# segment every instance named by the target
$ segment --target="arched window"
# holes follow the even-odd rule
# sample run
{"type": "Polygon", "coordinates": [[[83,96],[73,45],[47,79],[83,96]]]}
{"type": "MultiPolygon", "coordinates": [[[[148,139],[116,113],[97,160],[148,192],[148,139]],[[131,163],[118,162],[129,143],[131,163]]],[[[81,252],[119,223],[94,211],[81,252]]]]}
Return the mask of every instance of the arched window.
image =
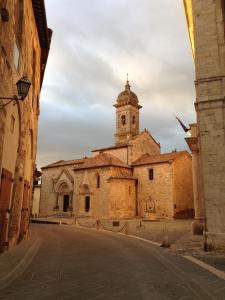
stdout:
{"type": "Polygon", "coordinates": [[[136,119],[134,115],[132,118],[132,124],[134,125],[136,123],[136,119]]]}
{"type": "Polygon", "coordinates": [[[126,116],[124,115],[121,116],[121,121],[122,125],[125,125],[126,123],[126,116]]]}

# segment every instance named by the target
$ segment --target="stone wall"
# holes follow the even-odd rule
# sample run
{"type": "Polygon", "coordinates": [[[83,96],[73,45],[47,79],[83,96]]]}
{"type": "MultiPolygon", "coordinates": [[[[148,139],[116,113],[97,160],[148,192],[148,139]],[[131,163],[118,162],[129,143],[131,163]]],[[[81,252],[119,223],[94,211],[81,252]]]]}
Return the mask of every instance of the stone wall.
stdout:
{"type": "Polygon", "coordinates": [[[136,215],[136,182],[135,180],[123,179],[110,179],[109,184],[110,182],[110,193],[109,197],[110,207],[110,215],[109,213],[110,218],[120,219],[121,218],[134,218],[136,215]]]}
{"type": "Polygon", "coordinates": [[[129,142],[128,157],[128,163],[130,164],[139,158],[143,155],[147,153],[151,155],[155,155],[160,154],[160,146],[152,137],[146,129],[145,131],[141,133],[136,137],[129,142]]]}
{"type": "Polygon", "coordinates": [[[225,113],[225,60],[224,15],[224,2],[220,0],[213,1],[209,0],[188,0],[192,5],[192,9],[186,10],[189,20],[193,20],[194,42],[194,53],[196,73],[196,103],[197,121],[199,132],[199,151],[202,181],[202,190],[203,200],[205,208],[207,244],[211,247],[221,247],[225,248],[225,200],[224,196],[225,192],[225,113]]]}
{"type": "Polygon", "coordinates": [[[190,155],[186,152],[186,153],[179,155],[175,160],[173,164],[174,166],[174,204],[175,212],[184,211],[182,210],[192,209],[194,208],[193,201],[193,189],[192,168],[192,160],[190,155]]]}
{"type": "Polygon", "coordinates": [[[138,201],[139,215],[145,218],[146,208],[149,204],[150,200],[154,202],[155,205],[156,215],[159,218],[173,218],[174,214],[174,197],[173,174],[173,167],[172,163],[163,163],[159,164],[140,166],[134,166],[134,176],[138,178],[138,201]],[[149,169],[153,169],[153,180],[149,180],[149,169]]]}
{"type": "Polygon", "coordinates": [[[39,216],[40,202],[41,185],[35,185],[33,189],[33,194],[32,209],[31,213],[32,217],[36,217],[35,218],[39,216]]]}
{"type": "Polygon", "coordinates": [[[105,167],[103,168],[93,168],[85,170],[76,170],[74,173],[74,195],[73,200],[74,214],[78,216],[88,216],[96,218],[98,217],[109,218],[109,203],[110,185],[108,179],[110,176],[110,167],[105,167]],[[90,210],[85,212],[85,197],[90,195],[90,210]],[[100,188],[97,187],[97,176],[100,176],[100,188]]]}
{"type": "Polygon", "coordinates": [[[70,179],[73,178],[73,174],[72,165],[67,165],[65,166],[60,166],[48,168],[42,168],[42,182],[41,189],[40,212],[39,214],[41,217],[54,215],[59,213],[63,213],[63,191],[60,190],[60,185],[65,183],[68,187],[68,193],[65,194],[70,194],[73,190],[73,184],[70,179]],[[57,201],[59,206],[57,210],[57,208],[57,201]]]}
{"type": "MultiPolygon", "coordinates": [[[[125,147],[121,148],[107,149],[103,150],[103,152],[108,153],[115,156],[116,157],[122,161],[126,163],[128,163],[128,147],[125,147]]],[[[99,154],[101,152],[99,151],[95,152],[93,152],[93,156],[95,156],[99,154]]]]}

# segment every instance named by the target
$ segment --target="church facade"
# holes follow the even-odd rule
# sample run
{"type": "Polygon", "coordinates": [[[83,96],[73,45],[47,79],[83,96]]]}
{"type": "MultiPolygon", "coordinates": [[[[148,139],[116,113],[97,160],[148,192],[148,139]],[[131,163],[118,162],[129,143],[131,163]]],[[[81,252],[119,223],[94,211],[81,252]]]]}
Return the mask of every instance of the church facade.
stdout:
{"type": "Polygon", "coordinates": [[[132,92],[128,80],[123,91],[119,94],[115,105],[116,113],[116,125],[115,144],[109,147],[93,150],[92,156],[74,160],[57,162],[42,168],[42,181],[40,205],[40,216],[65,215],[82,217],[118,219],[139,217],[146,218],[180,218],[191,217],[193,213],[192,168],[191,155],[186,151],[173,152],[161,154],[160,145],[145,128],[144,132],[139,132],[139,112],[141,108],[137,95],[132,92]]]}

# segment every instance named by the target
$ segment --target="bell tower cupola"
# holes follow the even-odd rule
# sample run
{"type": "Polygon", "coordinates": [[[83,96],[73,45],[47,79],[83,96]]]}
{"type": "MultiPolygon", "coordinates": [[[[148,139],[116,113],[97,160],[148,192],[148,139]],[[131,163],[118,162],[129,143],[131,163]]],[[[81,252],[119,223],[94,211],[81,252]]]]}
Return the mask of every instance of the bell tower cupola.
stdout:
{"type": "Polygon", "coordinates": [[[125,90],[120,93],[117,98],[116,103],[114,106],[116,109],[116,128],[115,141],[116,145],[127,143],[131,138],[138,134],[139,134],[139,109],[143,107],[139,105],[139,103],[138,98],[135,93],[131,91],[131,89],[128,78],[127,79],[125,86],[125,90]]]}

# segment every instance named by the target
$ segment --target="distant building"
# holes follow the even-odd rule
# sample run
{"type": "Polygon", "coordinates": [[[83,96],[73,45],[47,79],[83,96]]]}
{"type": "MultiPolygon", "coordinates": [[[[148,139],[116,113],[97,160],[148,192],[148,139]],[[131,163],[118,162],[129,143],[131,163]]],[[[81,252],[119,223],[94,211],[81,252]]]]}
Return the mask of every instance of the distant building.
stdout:
{"type": "Polygon", "coordinates": [[[33,195],[32,206],[31,215],[33,218],[37,218],[39,216],[40,202],[40,196],[41,188],[41,184],[34,184],[33,189],[33,195]]]}
{"type": "Polygon", "coordinates": [[[48,56],[52,32],[47,26],[44,0],[12,0],[10,1],[0,1],[0,171],[1,175],[0,186],[0,251],[4,251],[7,247],[12,247],[25,238],[27,234],[31,204],[33,177],[36,156],[38,120],[40,109],[40,92],[48,56]],[[13,101],[4,107],[8,100],[2,97],[12,97],[17,94],[16,83],[21,77],[26,77],[32,83],[27,97],[22,101],[13,101]]]}
{"type": "Polygon", "coordinates": [[[192,50],[195,64],[196,76],[195,84],[196,90],[196,100],[195,105],[197,116],[197,124],[193,124],[191,127],[192,136],[187,141],[194,155],[194,187],[196,215],[195,230],[205,229],[205,244],[206,248],[225,248],[225,54],[225,33],[224,29],[225,19],[225,4],[224,0],[213,1],[207,0],[185,0],[184,2],[192,50]]]}
{"type": "Polygon", "coordinates": [[[191,157],[189,153],[185,151],[167,153],[161,154],[159,144],[146,129],[139,133],[139,111],[141,107],[136,94],[131,91],[128,81],[125,86],[125,90],[120,93],[114,106],[116,110],[116,124],[115,145],[105,148],[94,150],[92,157],[85,157],[81,159],[68,161],[60,161],[42,168],[42,179],[40,209],[40,216],[61,215],[101,218],[130,218],[137,217],[150,218],[154,216],[158,218],[184,218],[193,216],[193,203],[191,157]]]}

